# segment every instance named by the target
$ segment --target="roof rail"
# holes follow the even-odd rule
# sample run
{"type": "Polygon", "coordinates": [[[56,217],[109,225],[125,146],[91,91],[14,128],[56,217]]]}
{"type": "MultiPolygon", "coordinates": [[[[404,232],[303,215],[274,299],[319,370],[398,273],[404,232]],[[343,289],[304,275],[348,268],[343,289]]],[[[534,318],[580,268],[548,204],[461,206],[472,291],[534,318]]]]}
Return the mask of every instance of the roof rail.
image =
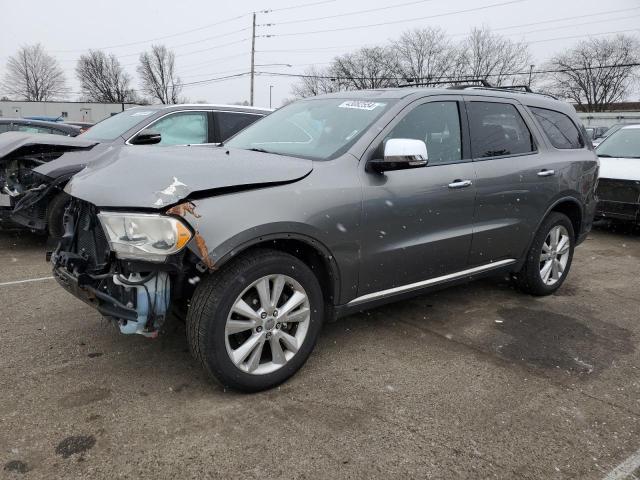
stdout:
{"type": "Polygon", "coordinates": [[[473,89],[499,91],[509,90],[515,93],[533,94],[542,95],[557,100],[558,98],[551,94],[540,92],[535,92],[527,85],[492,86],[486,79],[466,79],[462,80],[451,80],[419,82],[412,82],[398,86],[402,88],[409,87],[444,85],[450,85],[447,89],[473,89]]]}
{"type": "Polygon", "coordinates": [[[486,80],[482,79],[466,79],[462,80],[448,80],[436,81],[414,82],[410,80],[405,84],[399,85],[400,88],[411,87],[425,86],[444,85],[453,85],[448,88],[455,88],[478,87],[492,87],[486,80]]]}

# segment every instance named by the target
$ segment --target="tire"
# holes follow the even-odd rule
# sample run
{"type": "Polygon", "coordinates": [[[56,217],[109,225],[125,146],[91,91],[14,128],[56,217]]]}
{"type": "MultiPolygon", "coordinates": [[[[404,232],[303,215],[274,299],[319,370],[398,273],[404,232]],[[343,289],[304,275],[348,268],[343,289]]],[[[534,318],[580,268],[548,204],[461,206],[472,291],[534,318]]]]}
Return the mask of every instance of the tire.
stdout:
{"type": "Polygon", "coordinates": [[[61,238],[64,234],[64,230],[63,219],[65,211],[69,203],[70,199],[69,195],[63,192],[61,192],[52,198],[48,205],[47,212],[47,227],[50,237],[55,238],[61,238]]]}
{"type": "MultiPolygon", "coordinates": [[[[567,276],[571,266],[575,245],[575,234],[572,223],[566,215],[558,212],[551,212],[545,219],[536,234],[534,238],[522,269],[516,275],[516,282],[522,291],[531,295],[542,296],[550,295],[560,288],[567,276]],[[545,258],[552,257],[558,249],[554,247],[548,248],[552,232],[559,231],[563,238],[566,232],[568,247],[565,254],[556,254],[555,258],[558,262],[559,268],[553,267],[553,257],[543,261],[543,247],[545,258]],[[546,267],[550,269],[549,278],[546,282],[543,276],[548,270],[542,270],[546,267]]],[[[566,250],[561,248],[563,252],[566,250]]]]}
{"type": "MultiPolygon", "coordinates": [[[[246,392],[255,392],[275,387],[289,378],[301,368],[314,348],[324,317],[324,303],[320,284],[310,268],[294,256],[279,251],[259,249],[239,258],[201,281],[193,295],[186,319],[187,340],[193,357],[202,364],[206,371],[223,386],[246,392]],[[277,291],[276,281],[286,282],[273,310],[265,311],[255,282],[262,286],[267,277],[268,292],[277,291]],[[263,342],[259,352],[257,347],[249,352],[245,360],[238,361],[249,348],[242,349],[254,340],[263,342]],[[233,305],[241,305],[240,298],[254,313],[239,315],[237,306],[232,312],[233,305]],[[306,300],[287,313],[283,311],[300,300],[300,295],[306,295],[306,300]],[[237,328],[241,321],[243,330],[230,334],[230,327],[237,328]],[[253,322],[253,327],[249,329],[245,327],[247,321],[253,322]],[[285,318],[291,321],[282,322],[285,318]]],[[[269,298],[276,295],[271,293],[264,298],[269,298]]]]}

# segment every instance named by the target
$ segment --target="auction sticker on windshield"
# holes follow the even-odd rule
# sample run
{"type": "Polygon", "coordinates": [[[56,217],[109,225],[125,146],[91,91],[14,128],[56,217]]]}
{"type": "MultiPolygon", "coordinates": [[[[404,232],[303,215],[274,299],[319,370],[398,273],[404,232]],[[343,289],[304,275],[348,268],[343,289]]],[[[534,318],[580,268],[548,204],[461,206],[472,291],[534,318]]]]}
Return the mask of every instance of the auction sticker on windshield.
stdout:
{"type": "Polygon", "coordinates": [[[152,111],[138,111],[140,112],[135,112],[131,114],[132,118],[134,116],[147,116],[153,113],[152,111]]]}
{"type": "Polygon", "coordinates": [[[337,106],[340,108],[345,108],[365,110],[373,110],[378,107],[381,107],[385,105],[385,103],[373,102],[359,101],[354,100],[350,101],[346,101],[337,106]]]}

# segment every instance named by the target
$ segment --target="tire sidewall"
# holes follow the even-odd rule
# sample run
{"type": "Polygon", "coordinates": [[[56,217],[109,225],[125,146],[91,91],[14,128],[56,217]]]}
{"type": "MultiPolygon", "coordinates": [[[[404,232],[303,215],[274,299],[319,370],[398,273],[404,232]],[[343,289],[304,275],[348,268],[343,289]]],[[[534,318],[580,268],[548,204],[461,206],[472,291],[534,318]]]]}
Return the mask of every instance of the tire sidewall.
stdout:
{"type": "Polygon", "coordinates": [[[257,391],[277,386],[286,380],[302,367],[315,345],[317,337],[321,328],[324,314],[322,291],[314,274],[306,265],[294,257],[276,255],[252,267],[226,284],[212,318],[205,319],[206,328],[201,349],[203,359],[211,373],[225,385],[244,391],[257,391]],[[238,296],[252,283],[262,277],[275,274],[283,274],[291,277],[301,284],[308,296],[311,311],[309,328],[303,344],[291,360],[274,372],[262,375],[249,374],[238,369],[229,357],[226,347],[225,329],[228,315],[238,296]]]}
{"type": "Polygon", "coordinates": [[[573,258],[575,245],[575,234],[572,222],[566,215],[557,212],[553,212],[543,223],[536,236],[527,260],[529,264],[527,269],[529,274],[529,281],[535,292],[541,295],[547,295],[553,293],[561,287],[566,279],[570,270],[573,258]],[[570,241],[569,257],[565,268],[559,281],[552,285],[548,285],[544,283],[540,275],[540,257],[542,253],[542,247],[551,229],[559,225],[561,225],[566,228],[569,235],[570,241]]]}

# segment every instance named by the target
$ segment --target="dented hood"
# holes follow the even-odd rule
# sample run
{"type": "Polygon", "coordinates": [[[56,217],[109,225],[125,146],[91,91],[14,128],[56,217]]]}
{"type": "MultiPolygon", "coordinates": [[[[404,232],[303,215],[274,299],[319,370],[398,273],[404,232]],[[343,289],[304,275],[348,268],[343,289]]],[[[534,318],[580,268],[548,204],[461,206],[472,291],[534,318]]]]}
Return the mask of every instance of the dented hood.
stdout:
{"type": "MultiPolygon", "coordinates": [[[[51,134],[37,134],[22,132],[7,132],[0,135],[0,164],[5,157],[18,157],[24,155],[36,155],[42,153],[58,153],[33,170],[40,174],[55,177],[61,173],[78,171],[88,163],[96,159],[104,149],[95,147],[97,142],[82,139],[78,137],[69,137],[51,134]]],[[[109,148],[109,146],[102,145],[101,147],[109,148]]]]}
{"type": "Polygon", "coordinates": [[[222,147],[201,146],[183,147],[126,146],[106,153],[101,159],[88,165],[84,170],[74,176],[64,190],[71,195],[101,207],[123,207],[163,209],[193,195],[214,195],[221,189],[252,188],[296,181],[308,175],[313,167],[313,162],[309,160],[279,155],[222,147]]]}
{"type": "Polygon", "coordinates": [[[90,141],[75,137],[69,137],[61,135],[47,134],[38,134],[23,132],[6,132],[0,136],[0,159],[11,153],[21,148],[36,145],[41,145],[83,148],[89,148],[97,144],[95,141],[90,141]]]}

